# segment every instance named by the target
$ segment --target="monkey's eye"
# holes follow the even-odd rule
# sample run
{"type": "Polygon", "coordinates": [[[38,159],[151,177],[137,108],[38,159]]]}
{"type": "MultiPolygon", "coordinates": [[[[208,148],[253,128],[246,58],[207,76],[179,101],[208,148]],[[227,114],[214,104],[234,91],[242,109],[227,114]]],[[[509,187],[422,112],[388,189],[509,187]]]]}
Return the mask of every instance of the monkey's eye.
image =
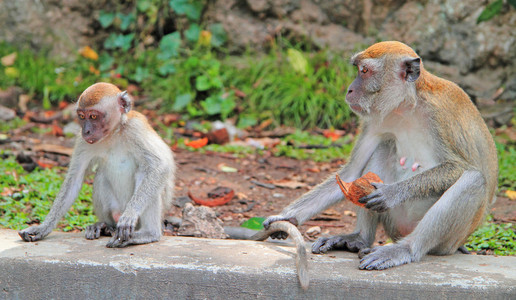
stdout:
{"type": "Polygon", "coordinates": [[[94,120],[97,118],[97,115],[91,115],[90,118],[94,120]]]}
{"type": "Polygon", "coordinates": [[[365,66],[364,65],[361,69],[361,72],[364,74],[368,72],[368,68],[365,66]]]}
{"type": "Polygon", "coordinates": [[[79,113],[78,116],[80,119],[85,119],[85,115],[81,113],[79,113]]]}

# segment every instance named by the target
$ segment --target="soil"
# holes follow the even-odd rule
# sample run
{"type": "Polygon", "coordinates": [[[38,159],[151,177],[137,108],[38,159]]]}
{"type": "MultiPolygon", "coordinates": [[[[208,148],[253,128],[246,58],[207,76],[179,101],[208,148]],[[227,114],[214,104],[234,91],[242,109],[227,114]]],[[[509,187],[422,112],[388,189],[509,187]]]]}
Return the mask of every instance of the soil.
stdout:
{"type": "MultiPolygon", "coordinates": [[[[346,161],[340,160],[323,163],[298,160],[282,157],[274,157],[269,153],[262,155],[249,155],[242,158],[230,153],[204,152],[193,152],[179,148],[174,150],[177,166],[176,201],[190,201],[187,193],[191,192],[194,196],[207,199],[207,193],[218,187],[226,187],[232,189],[235,195],[229,202],[220,206],[212,207],[225,226],[239,226],[250,217],[265,217],[280,213],[283,208],[321,182],[339,168],[346,161]],[[296,188],[284,188],[271,186],[271,182],[277,182],[281,180],[303,186],[296,188]],[[224,172],[222,166],[234,168],[237,172],[224,172]]],[[[356,222],[355,205],[348,201],[343,201],[303,224],[300,229],[307,240],[314,240],[318,237],[352,232],[356,222]],[[306,234],[307,230],[313,233],[306,234]]],[[[70,157],[40,151],[36,152],[30,151],[35,145],[42,144],[63,145],[69,147],[73,147],[73,139],[48,135],[20,134],[10,137],[13,142],[0,145],[0,149],[26,150],[37,160],[66,166],[70,157]]],[[[499,197],[491,209],[495,222],[516,222],[516,202],[504,197],[499,197]]],[[[383,244],[387,239],[381,227],[378,231],[376,240],[378,244],[383,244]]],[[[169,215],[180,217],[181,208],[174,206],[169,215]]]]}

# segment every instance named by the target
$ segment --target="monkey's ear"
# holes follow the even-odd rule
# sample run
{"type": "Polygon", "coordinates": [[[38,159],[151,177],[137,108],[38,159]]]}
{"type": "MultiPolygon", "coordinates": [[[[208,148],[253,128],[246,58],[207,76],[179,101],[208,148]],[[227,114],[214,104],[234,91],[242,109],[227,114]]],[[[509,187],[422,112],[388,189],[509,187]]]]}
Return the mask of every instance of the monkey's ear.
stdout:
{"type": "Polygon", "coordinates": [[[122,113],[127,113],[131,110],[132,106],[132,100],[130,96],[128,94],[126,90],[118,95],[118,101],[122,113]]]}
{"type": "Polygon", "coordinates": [[[421,60],[418,56],[418,58],[411,58],[404,61],[402,68],[402,78],[407,81],[409,82],[413,82],[415,81],[419,78],[420,74],[420,66],[421,60]]]}

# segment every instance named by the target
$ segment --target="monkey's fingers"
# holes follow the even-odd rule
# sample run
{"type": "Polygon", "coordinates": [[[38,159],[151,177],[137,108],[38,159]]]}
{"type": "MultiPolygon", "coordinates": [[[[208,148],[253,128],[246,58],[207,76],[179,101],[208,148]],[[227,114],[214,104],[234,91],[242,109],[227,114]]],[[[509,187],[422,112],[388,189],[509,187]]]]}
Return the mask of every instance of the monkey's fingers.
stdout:
{"type": "Polygon", "coordinates": [[[377,191],[376,191],[367,195],[360,198],[359,198],[358,202],[364,204],[366,204],[371,200],[375,198],[380,196],[381,194],[377,191]]]}
{"type": "Polygon", "coordinates": [[[40,240],[44,237],[41,231],[39,230],[35,227],[30,227],[26,229],[18,232],[19,235],[22,239],[23,240],[27,242],[34,242],[40,240]]]}

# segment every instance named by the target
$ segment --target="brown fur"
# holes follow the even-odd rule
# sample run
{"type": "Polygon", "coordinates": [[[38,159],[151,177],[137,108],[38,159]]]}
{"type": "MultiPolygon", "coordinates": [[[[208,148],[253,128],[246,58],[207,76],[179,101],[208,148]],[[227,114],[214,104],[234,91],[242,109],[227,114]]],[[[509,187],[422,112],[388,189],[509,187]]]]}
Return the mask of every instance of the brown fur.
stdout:
{"type": "Polygon", "coordinates": [[[79,98],[78,103],[79,108],[85,108],[90,107],[99,103],[102,98],[108,96],[114,96],[121,92],[119,88],[114,85],[109,83],[100,82],[95,84],[94,84],[89,87],[83,92],[79,98]]]}
{"type": "Polygon", "coordinates": [[[371,46],[361,53],[360,58],[362,59],[375,58],[379,58],[383,56],[388,54],[399,55],[405,55],[410,56],[416,58],[418,56],[413,49],[402,43],[395,41],[388,41],[384,42],[377,43],[371,46]]]}

